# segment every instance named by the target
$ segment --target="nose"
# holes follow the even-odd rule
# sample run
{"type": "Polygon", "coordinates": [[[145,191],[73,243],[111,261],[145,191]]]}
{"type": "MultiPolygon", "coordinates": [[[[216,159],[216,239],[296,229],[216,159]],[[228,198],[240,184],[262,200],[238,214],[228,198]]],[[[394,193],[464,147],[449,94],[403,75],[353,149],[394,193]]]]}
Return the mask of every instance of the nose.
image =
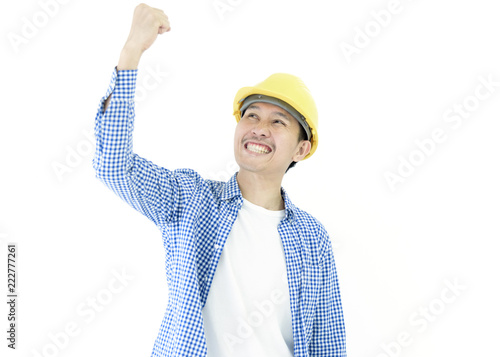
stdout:
{"type": "Polygon", "coordinates": [[[265,122],[265,121],[260,120],[262,121],[257,122],[252,129],[252,133],[256,136],[269,137],[270,130],[265,122]]]}

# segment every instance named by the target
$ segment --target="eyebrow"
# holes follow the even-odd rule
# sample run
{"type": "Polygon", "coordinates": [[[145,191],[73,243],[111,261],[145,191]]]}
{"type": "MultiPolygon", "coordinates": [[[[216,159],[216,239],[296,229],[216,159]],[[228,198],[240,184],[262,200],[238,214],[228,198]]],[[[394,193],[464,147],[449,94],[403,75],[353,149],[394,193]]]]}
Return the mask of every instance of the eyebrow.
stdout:
{"type": "MultiPolygon", "coordinates": [[[[291,121],[289,117],[289,116],[282,112],[276,111],[275,111],[270,114],[275,114],[290,122],[291,121]]],[[[252,104],[245,110],[254,109],[261,110],[261,109],[258,105],[252,104]]]]}

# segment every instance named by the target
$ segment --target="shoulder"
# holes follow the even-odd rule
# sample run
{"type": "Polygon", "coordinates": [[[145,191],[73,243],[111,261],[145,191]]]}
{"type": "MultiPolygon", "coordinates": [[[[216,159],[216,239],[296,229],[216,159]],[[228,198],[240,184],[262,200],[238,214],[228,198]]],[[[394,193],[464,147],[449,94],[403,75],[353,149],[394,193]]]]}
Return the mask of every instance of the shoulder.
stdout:
{"type": "Polygon", "coordinates": [[[307,236],[316,237],[319,239],[325,239],[328,235],[324,226],[318,219],[311,214],[295,205],[291,200],[286,191],[282,187],[282,196],[284,200],[285,204],[285,208],[293,214],[293,218],[303,233],[307,233],[307,236]]]}
{"type": "Polygon", "coordinates": [[[225,199],[230,199],[241,194],[236,179],[236,174],[226,182],[203,178],[198,172],[191,169],[176,169],[174,173],[175,180],[183,187],[183,191],[190,194],[198,197],[202,200],[219,201],[225,199]]]}
{"type": "Polygon", "coordinates": [[[293,213],[295,223],[299,233],[302,247],[312,255],[313,259],[319,263],[323,260],[324,255],[328,253],[331,249],[331,243],[329,235],[325,227],[318,219],[308,212],[296,206],[288,200],[289,207],[293,213]]]}
{"type": "Polygon", "coordinates": [[[315,243],[323,243],[329,240],[328,232],[322,223],[315,217],[311,214],[304,210],[294,206],[293,209],[294,215],[298,225],[305,235],[309,237],[315,241],[315,243]]]}
{"type": "MultiPolygon", "coordinates": [[[[173,180],[177,181],[177,183],[187,188],[203,188],[213,192],[214,193],[221,192],[226,184],[225,182],[212,180],[203,178],[201,174],[193,169],[187,168],[180,168],[172,171],[170,175],[173,180]]],[[[166,169],[167,173],[170,171],[166,169]]]]}

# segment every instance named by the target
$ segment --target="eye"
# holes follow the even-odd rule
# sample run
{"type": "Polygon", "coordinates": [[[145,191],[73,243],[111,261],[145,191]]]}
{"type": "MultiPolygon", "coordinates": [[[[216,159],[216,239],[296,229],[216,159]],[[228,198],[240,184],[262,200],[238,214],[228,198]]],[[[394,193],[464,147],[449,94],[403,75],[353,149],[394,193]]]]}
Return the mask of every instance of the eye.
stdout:
{"type": "Polygon", "coordinates": [[[284,126],[287,125],[281,120],[276,119],[275,121],[274,119],[274,123],[280,124],[284,126]]]}

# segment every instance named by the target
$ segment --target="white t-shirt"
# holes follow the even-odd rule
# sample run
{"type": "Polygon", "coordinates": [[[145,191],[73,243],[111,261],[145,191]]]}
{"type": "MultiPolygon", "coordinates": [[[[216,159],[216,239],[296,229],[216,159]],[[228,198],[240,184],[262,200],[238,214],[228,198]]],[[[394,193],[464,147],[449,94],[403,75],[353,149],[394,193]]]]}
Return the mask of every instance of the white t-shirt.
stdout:
{"type": "Polygon", "coordinates": [[[293,338],[290,303],[283,246],[277,228],[279,223],[285,214],[285,210],[271,211],[243,199],[243,204],[223,249],[205,305],[202,311],[209,357],[289,357],[293,356],[293,338]]]}

